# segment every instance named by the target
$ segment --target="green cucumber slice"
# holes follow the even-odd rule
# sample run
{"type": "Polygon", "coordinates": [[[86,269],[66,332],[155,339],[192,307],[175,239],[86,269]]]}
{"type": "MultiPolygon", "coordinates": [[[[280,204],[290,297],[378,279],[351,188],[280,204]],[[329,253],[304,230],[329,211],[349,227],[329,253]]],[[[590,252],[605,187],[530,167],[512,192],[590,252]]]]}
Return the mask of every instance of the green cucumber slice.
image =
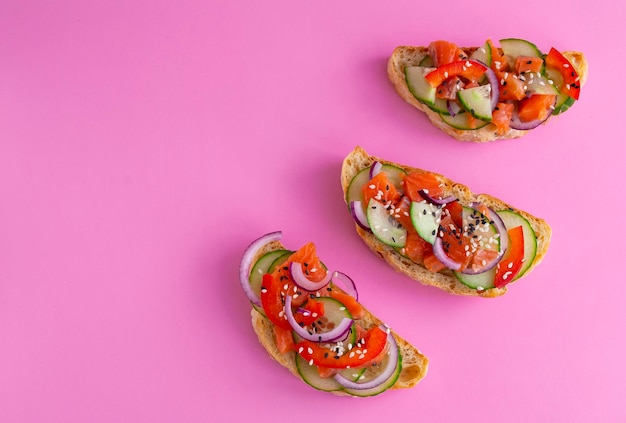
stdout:
{"type": "Polygon", "coordinates": [[[463,89],[457,92],[457,96],[462,106],[476,118],[488,122],[492,121],[491,94],[491,87],[490,83],[485,85],[481,85],[473,88],[463,89]]]}
{"type": "Polygon", "coordinates": [[[272,273],[276,268],[278,266],[285,262],[289,256],[293,254],[295,252],[288,250],[283,250],[282,254],[276,257],[274,261],[272,263],[268,268],[267,273],[272,273]]]}
{"type": "Polygon", "coordinates": [[[563,84],[563,77],[561,73],[557,70],[552,68],[545,68],[545,75],[547,80],[550,85],[554,87],[557,93],[557,96],[554,110],[552,115],[557,115],[564,112],[568,109],[575,103],[575,99],[563,92],[559,91],[557,87],[561,87],[563,84]]]}
{"type": "MultiPolygon", "coordinates": [[[[282,263],[288,256],[292,254],[292,251],[280,249],[268,252],[258,259],[252,268],[249,278],[250,284],[254,293],[260,298],[260,294],[263,276],[264,274],[272,272],[277,264],[282,263]]],[[[265,314],[262,308],[253,304],[254,308],[263,315],[265,314]]]]}
{"type": "MultiPolygon", "coordinates": [[[[351,181],[346,192],[346,202],[348,205],[353,201],[359,201],[363,204],[363,197],[362,190],[364,185],[370,181],[370,167],[367,167],[356,174],[351,181]]],[[[394,185],[397,191],[401,193],[403,192],[401,183],[406,173],[403,169],[389,164],[383,164],[381,171],[386,173],[387,177],[394,185]]],[[[366,205],[364,205],[364,212],[366,205]]]]}
{"type": "MultiPolygon", "coordinates": [[[[484,223],[490,221],[483,214],[474,209],[467,207],[463,207],[463,229],[464,233],[469,233],[473,237],[480,248],[482,248],[500,251],[500,246],[499,239],[495,237],[497,230],[493,224],[484,223]]],[[[493,288],[495,285],[496,266],[486,272],[470,275],[455,271],[454,275],[460,282],[471,288],[479,290],[493,288]]]]}
{"type": "Polygon", "coordinates": [[[518,56],[543,58],[542,52],[538,49],[536,45],[526,40],[515,38],[508,38],[506,39],[501,39],[499,42],[503,52],[507,59],[509,66],[514,67],[515,60],[518,56]]]}
{"type": "Polygon", "coordinates": [[[442,208],[422,200],[421,202],[412,202],[410,208],[410,215],[412,223],[418,234],[423,239],[430,244],[434,244],[441,219],[442,208]]]}
{"type": "Polygon", "coordinates": [[[448,115],[440,114],[441,119],[447,124],[452,127],[457,129],[464,130],[476,130],[484,127],[490,123],[482,120],[474,121],[475,126],[474,127],[470,124],[469,117],[469,112],[461,111],[454,116],[448,115]]]}
{"type": "Polygon", "coordinates": [[[496,267],[482,273],[471,275],[464,274],[459,272],[454,272],[454,273],[458,280],[468,287],[479,290],[484,290],[492,288],[495,286],[495,281],[496,267]]]}
{"type": "Polygon", "coordinates": [[[432,57],[429,55],[427,55],[420,61],[419,66],[422,67],[426,67],[433,68],[435,67],[434,64],[432,57]]]}
{"type": "Polygon", "coordinates": [[[508,210],[502,210],[497,212],[502,219],[507,229],[510,229],[522,225],[524,238],[524,261],[520,270],[516,277],[513,280],[517,279],[523,275],[531,266],[537,253],[537,241],[535,233],[527,219],[515,212],[508,210]]]}
{"type": "MultiPolygon", "coordinates": [[[[394,373],[387,382],[375,388],[362,390],[351,389],[347,388],[343,389],[349,394],[360,397],[364,397],[377,395],[392,387],[398,379],[402,369],[402,357],[399,346],[398,348],[398,362],[394,373]]],[[[380,368],[384,368],[386,363],[387,358],[386,356],[380,366],[367,368],[365,372],[362,376],[363,380],[374,378],[376,375],[376,370],[380,368]]]]}
{"type": "Polygon", "coordinates": [[[488,66],[491,66],[492,60],[492,55],[491,48],[489,43],[485,42],[485,44],[477,49],[470,55],[469,60],[475,60],[483,63],[488,66]]]}
{"type": "Polygon", "coordinates": [[[429,108],[435,112],[441,114],[445,115],[449,115],[450,113],[448,107],[448,102],[446,99],[440,98],[436,98],[434,104],[432,105],[428,105],[429,108]]]}
{"type": "Polygon", "coordinates": [[[397,222],[390,214],[385,206],[381,203],[373,199],[371,199],[368,204],[366,214],[369,226],[376,238],[383,243],[392,247],[401,247],[405,246],[407,233],[406,229],[397,222]]]}
{"type": "Polygon", "coordinates": [[[417,66],[407,66],[405,69],[405,76],[408,88],[411,93],[417,100],[430,106],[434,106],[436,89],[429,84],[425,79],[425,75],[434,70],[436,68],[432,68],[417,66]]]}
{"type": "MultiPolygon", "coordinates": [[[[333,327],[339,323],[345,318],[352,318],[351,314],[343,303],[331,297],[316,297],[315,301],[323,303],[324,310],[324,314],[315,325],[315,327],[324,329],[327,327],[333,327]]],[[[348,349],[348,344],[354,344],[356,341],[357,333],[355,328],[353,325],[347,337],[344,341],[337,343],[337,345],[341,344],[344,349],[348,349]]],[[[295,344],[303,340],[302,338],[294,332],[293,336],[295,344]]],[[[310,332],[314,329],[310,327],[304,327],[310,332]]]]}
{"type": "Polygon", "coordinates": [[[519,76],[520,80],[522,77],[526,88],[525,90],[528,94],[533,95],[537,94],[540,95],[558,95],[559,93],[558,89],[555,86],[548,78],[544,76],[540,73],[528,73],[519,76]]]}
{"type": "Polygon", "coordinates": [[[295,359],[296,368],[303,381],[314,388],[323,391],[330,392],[342,390],[343,388],[333,377],[323,378],[319,375],[317,366],[310,364],[298,354],[296,354],[295,359]]]}

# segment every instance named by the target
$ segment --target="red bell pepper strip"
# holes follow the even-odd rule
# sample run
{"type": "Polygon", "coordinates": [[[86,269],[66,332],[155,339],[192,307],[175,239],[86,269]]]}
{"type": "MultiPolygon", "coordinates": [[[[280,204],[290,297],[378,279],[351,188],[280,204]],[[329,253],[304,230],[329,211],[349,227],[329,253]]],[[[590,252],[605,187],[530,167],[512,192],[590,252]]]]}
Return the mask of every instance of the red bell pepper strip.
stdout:
{"type": "Polygon", "coordinates": [[[439,66],[439,67],[424,76],[425,78],[431,86],[436,88],[440,85],[447,79],[454,76],[462,77],[471,81],[476,81],[482,77],[487,70],[487,66],[479,62],[471,60],[464,60],[462,61],[457,61],[439,66]]]}
{"type": "Polygon", "coordinates": [[[339,355],[334,351],[327,348],[322,344],[305,340],[300,342],[295,345],[296,352],[310,363],[320,367],[339,369],[364,367],[378,358],[385,348],[387,343],[387,332],[376,326],[369,330],[365,335],[362,341],[360,341],[350,349],[339,355]]]}
{"type": "Polygon", "coordinates": [[[563,77],[564,82],[562,87],[558,87],[558,89],[578,101],[581,86],[580,85],[580,78],[576,70],[565,56],[552,47],[545,59],[546,65],[548,67],[553,68],[559,71],[563,77]]]}
{"type": "Polygon", "coordinates": [[[522,267],[524,255],[524,239],[522,226],[517,226],[507,231],[509,238],[509,243],[508,248],[498,265],[496,272],[494,284],[496,288],[500,288],[511,282],[517,275],[522,267]]]}

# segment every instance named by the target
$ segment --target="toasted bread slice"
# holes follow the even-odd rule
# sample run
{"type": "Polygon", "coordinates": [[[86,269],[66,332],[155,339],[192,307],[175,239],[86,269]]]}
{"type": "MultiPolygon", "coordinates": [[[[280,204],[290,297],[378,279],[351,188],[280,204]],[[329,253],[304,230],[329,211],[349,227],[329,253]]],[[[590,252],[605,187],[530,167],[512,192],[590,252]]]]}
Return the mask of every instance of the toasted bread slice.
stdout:
{"type": "MultiPolygon", "coordinates": [[[[384,244],[377,239],[372,232],[365,230],[355,223],[356,231],[369,248],[388,263],[395,270],[426,285],[433,286],[453,294],[470,296],[491,297],[501,296],[507,292],[507,286],[482,290],[471,288],[460,282],[450,270],[446,269],[436,273],[430,271],[420,264],[415,263],[398,253],[395,249],[384,244]]],[[[526,212],[515,208],[501,200],[487,194],[475,194],[466,186],[453,181],[440,174],[434,174],[443,186],[446,195],[455,195],[463,205],[468,205],[473,202],[480,202],[496,211],[509,209],[524,217],[530,224],[536,236],[537,244],[537,251],[532,263],[524,275],[525,276],[542,261],[548,249],[551,236],[551,228],[545,221],[526,212]]],[[[427,172],[423,170],[391,162],[377,157],[371,156],[362,148],[357,146],[343,161],[341,176],[341,182],[345,197],[351,181],[361,170],[371,166],[375,161],[396,166],[401,168],[408,172],[427,172]]]]}
{"type": "MultiPolygon", "coordinates": [[[[443,121],[439,113],[435,112],[426,105],[417,100],[410,91],[405,76],[405,67],[410,66],[418,66],[428,54],[428,47],[400,46],[395,48],[388,62],[387,73],[398,94],[408,103],[425,113],[432,123],[445,133],[460,141],[487,142],[502,139],[518,138],[526,134],[529,130],[510,129],[501,135],[497,133],[495,126],[491,123],[479,129],[471,130],[462,130],[454,128],[443,121]]],[[[588,73],[588,63],[583,53],[575,51],[566,51],[562,54],[572,63],[580,78],[581,86],[585,84],[588,73]]],[[[462,48],[470,56],[478,47],[462,48]]],[[[551,116],[546,122],[551,120],[556,116],[551,116]]]]}
{"type": "MultiPolygon", "coordinates": [[[[390,389],[410,388],[414,386],[426,376],[428,368],[428,359],[416,347],[393,331],[391,331],[397,343],[401,357],[402,367],[398,378],[390,389]]],[[[296,352],[281,353],[277,347],[273,323],[257,310],[253,308],[251,312],[252,325],[259,341],[273,359],[286,368],[296,377],[302,380],[296,365],[296,352]]],[[[357,321],[365,330],[382,324],[381,320],[374,316],[369,310],[365,309],[365,316],[357,321]]],[[[256,255],[254,262],[267,252],[279,249],[286,249],[278,240],[265,245],[256,255]]],[[[335,395],[350,396],[345,390],[330,391],[335,395]]]]}

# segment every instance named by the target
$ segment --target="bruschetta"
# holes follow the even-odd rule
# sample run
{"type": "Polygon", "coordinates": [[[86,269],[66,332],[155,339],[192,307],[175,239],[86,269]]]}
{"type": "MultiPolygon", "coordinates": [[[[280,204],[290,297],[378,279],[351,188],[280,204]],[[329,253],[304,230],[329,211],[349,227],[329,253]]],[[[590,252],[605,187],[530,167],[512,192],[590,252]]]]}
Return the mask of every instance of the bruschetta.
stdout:
{"type": "Polygon", "coordinates": [[[271,357],[300,379],[314,388],[335,394],[360,397],[377,395],[390,389],[409,388],[415,386],[427,374],[428,360],[419,350],[397,334],[360,304],[356,287],[352,279],[344,273],[329,270],[319,258],[314,243],[308,243],[295,251],[287,249],[281,242],[282,232],[271,232],[257,239],[246,248],[240,265],[240,281],[242,288],[252,305],[252,325],[259,341],[271,357]]]}
{"type": "Polygon", "coordinates": [[[356,147],[342,162],[341,180],[345,201],[354,220],[356,230],[367,246],[396,270],[426,285],[433,286],[457,295],[496,297],[505,294],[510,284],[529,274],[543,259],[547,252],[551,236],[551,229],[547,222],[488,194],[475,194],[466,186],[451,180],[440,174],[392,162],[370,155],[360,147],[356,147]]]}
{"type": "Polygon", "coordinates": [[[388,77],[399,95],[407,102],[425,113],[433,124],[447,134],[461,141],[486,142],[520,137],[567,110],[577,101],[588,74],[588,63],[583,53],[575,51],[560,51],[552,47],[546,54],[534,44],[523,39],[507,38],[495,43],[488,39],[482,47],[461,48],[452,42],[441,40],[432,42],[427,46],[398,46],[392,53],[387,66],[388,77]]]}

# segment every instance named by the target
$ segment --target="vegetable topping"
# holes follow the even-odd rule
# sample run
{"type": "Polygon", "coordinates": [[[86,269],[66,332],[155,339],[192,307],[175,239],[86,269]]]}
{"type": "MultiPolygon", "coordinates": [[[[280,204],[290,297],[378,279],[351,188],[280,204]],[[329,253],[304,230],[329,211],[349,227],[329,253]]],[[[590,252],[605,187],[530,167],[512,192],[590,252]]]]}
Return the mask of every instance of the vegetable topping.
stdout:
{"type": "Polygon", "coordinates": [[[428,56],[417,66],[407,66],[405,73],[406,80],[412,94],[420,101],[441,115],[443,121],[458,129],[469,130],[482,128],[491,123],[497,134],[504,135],[510,128],[524,130],[535,128],[553,114],[564,112],[580,97],[580,77],[574,67],[563,54],[552,47],[548,54],[543,54],[535,45],[525,40],[510,38],[500,41],[501,47],[496,46],[490,39],[470,55],[453,43],[444,40],[434,41],[428,46],[428,56]]]}
{"type": "MultiPolygon", "coordinates": [[[[308,243],[292,254],[276,254],[278,258],[273,271],[263,274],[259,295],[261,311],[273,324],[273,332],[278,350],[283,354],[295,351],[298,371],[305,381],[318,389],[331,390],[339,389],[358,396],[376,395],[391,387],[401,371],[401,358],[394,336],[387,326],[376,326],[361,320],[366,317],[366,311],[357,300],[358,294],[353,280],[344,273],[328,271],[318,257],[314,244],[308,243]]],[[[259,238],[247,249],[241,264],[242,286],[243,278],[247,280],[253,259],[263,248],[280,239],[281,233],[275,232],[259,238]]],[[[396,189],[383,171],[372,172],[374,178],[389,186],[388,192],[396,189]]],[[[252,302],[257,299],[249,281],[244,290],[252,302]]],[[[258,259],[259,264],[267,259],[263,256],[258,259]]],[[[395,201],[397,193],[387,201],[395,201]]],[[[255,263],[254,269],[264,267],[255,263]]]]}

